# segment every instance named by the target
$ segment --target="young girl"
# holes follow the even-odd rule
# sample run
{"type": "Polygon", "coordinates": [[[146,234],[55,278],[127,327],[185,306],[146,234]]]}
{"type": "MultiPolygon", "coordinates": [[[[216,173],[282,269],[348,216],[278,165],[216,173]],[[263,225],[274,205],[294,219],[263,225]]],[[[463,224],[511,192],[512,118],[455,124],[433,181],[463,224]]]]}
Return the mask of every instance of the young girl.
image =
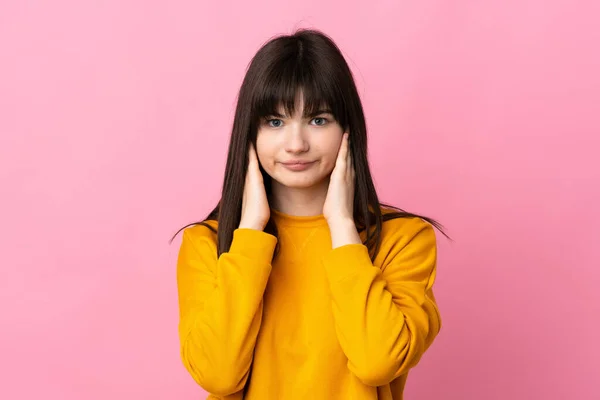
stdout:
{"type": "Polygon", "coordinates": [[[196,382],[211,394],[208,399],[293,400],[371,399],[401,399],[409,370],[417,364],[440,330],[440,317],[432,289],[436,273],[436,240],[433,226],[440,228],[437,222],[379,203],[367,161],[367,134],[363,110],[350,69],[333,40],[315,30],[301,30],[292,35],[278,37],[265,44],[252,59],[239,93],[220,202],[204,221],[185,226],[177,266],[180,314],[179,331],[183,363],[196,382]]]}

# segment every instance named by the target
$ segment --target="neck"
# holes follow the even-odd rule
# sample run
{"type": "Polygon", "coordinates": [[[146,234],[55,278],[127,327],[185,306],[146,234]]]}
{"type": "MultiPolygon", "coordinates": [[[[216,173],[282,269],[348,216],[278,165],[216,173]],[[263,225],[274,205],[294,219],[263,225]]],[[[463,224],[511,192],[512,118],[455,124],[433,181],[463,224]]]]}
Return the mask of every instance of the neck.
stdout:
{"type": "Polygon", "coordinates": [[[328,179],[312,187],[306,188],[296,188],[283,186],[273,180],[271,190],[269,201],[270,206],[276,210],[286,214],[297,216],[314,216],[323,214],[323,207],[326,197],[329,184],[328,179]]]}

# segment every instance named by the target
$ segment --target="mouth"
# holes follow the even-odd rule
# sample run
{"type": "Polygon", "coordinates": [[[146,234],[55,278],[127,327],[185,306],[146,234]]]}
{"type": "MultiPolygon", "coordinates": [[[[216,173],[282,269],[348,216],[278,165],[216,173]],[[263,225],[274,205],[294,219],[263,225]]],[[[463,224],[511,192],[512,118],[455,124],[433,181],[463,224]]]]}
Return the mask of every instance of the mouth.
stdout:
{"type": "Polygon", "coordinates": [[[311,167],[315,162],[311,162],[295,162],[281,163],[284,167],[290,170],[295,171],[300,171],[305,170],[311,167]]]}

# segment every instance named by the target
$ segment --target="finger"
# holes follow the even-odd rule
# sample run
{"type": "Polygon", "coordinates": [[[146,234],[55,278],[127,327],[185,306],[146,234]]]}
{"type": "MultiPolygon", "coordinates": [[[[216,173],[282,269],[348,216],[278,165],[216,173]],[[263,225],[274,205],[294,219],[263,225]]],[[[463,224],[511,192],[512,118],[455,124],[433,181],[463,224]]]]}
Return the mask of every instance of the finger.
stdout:
{"type": "Polygon", "coordinates": [[[337,162],[340,166],[344,166],[345,167],[347,163],[348,147],[348,134],[344,133],[341,144],[338,154],[337,162]]]}
{"type": "Polygon", "coordinates": [[[351,165],[350,161],[352,160],[352,149],[350,146],[350,135],[348,134],[346,141],[346,158],[348,161],[348,165],[351,165]]]}
{"type": "Polygon", "coordinates": [[[353,161],[352,152],[350,148],[348,151],[348,159],[346,172],[350,178],[352,176],[353,166],[353,161]]]}
{"type": "Polygon", "coordinates": [[[334,169],[335,174],[340,176],[343,180],[347,169],[347,150],[346,135],[344,134],[338,153],[334,169]]]}
{"type": "Polygon", "coordinates": [[[349,157],[348,168],[351,180],[354,180],[355,176],[355,170],[353,153],[350,138],[348,138],[348,147],[349,157]]]}
{"type": "Polygon", "coordinates": [[[250,144],[249,164],[251,168],[255,170],[259,170],[259,163],[257,154],[255,148],[253,144],[250,144]]]}
{"type": "Polygon", "coordinates": [[[254,149],[254,145],[251,143],[250,142],[249,149],[249,161],[254,161],[254,159],[256,156],[255,150],[254,149]]]}
{"type": "Polygon", "coordinates": [[[248,154],[248,167],[252,162],[253,153],[252,148],[252,144],[250,143],[248,147],[247,156],[248,154]]]}

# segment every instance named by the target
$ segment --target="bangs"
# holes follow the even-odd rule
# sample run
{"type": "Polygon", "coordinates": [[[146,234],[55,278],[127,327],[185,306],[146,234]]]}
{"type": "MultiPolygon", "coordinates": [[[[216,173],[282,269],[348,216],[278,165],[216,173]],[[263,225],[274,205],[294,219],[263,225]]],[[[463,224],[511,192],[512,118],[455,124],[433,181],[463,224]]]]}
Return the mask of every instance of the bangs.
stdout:
{"type": "Polygon", "coordinates": [[[272,116],[280,116],[282,107],[287,117],[295,114],[297,96],[302,95],[303,105],[303,118],[311,117],[322,111],[330,112],[338,122],[345,116],[342,108],[345,103],[340,90],[331,77],[335,75],[326,73],[323,65],[319,65],[319,74],[315,73],[315,67],[309,63],[303,63],[299,60],[292,58],[273,65],[267,72],[259,87],[255,90],[252,103],[252,116],[255,123],[264,118],[272,116]]]}

